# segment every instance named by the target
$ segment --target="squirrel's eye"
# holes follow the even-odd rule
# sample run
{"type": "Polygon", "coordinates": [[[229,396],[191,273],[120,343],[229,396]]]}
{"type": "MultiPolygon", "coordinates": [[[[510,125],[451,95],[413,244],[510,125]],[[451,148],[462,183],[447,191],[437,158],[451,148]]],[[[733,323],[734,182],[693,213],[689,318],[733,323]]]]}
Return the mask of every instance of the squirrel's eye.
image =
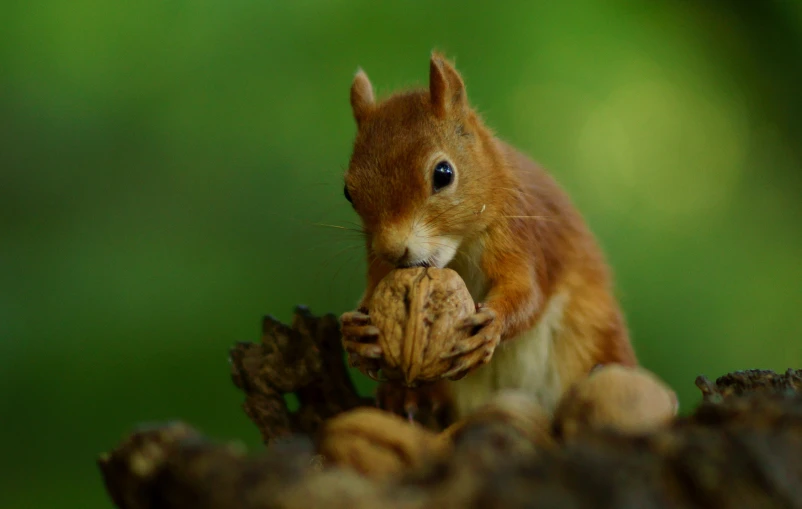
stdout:
{"type": "Polygon", "coordinates": [[[450,164],[445,161],[441,161],[436,166],[433,173],[433,190],[436,192],[449,185],[453,182],[454,172],[450,164]]]}
{"type": "Polygon", "coordinates": [[[344,195],[347,200],[351,203],[353,203],[352,200],[352,198],[348,190],[348,186],[344,186],[344,195]]]}

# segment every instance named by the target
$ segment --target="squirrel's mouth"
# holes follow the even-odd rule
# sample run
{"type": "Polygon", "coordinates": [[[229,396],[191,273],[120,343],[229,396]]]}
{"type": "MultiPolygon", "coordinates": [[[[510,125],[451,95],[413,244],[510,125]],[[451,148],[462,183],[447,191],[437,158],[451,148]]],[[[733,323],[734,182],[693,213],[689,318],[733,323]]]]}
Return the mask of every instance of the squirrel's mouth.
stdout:
{"type": "Polygon", "coordinates": [[[411,262],[407,263],[402,263],[398,264],[398,268],[410,268],[419,267],[428,268],[433,266],[429,260],[422,260],[424,261],[411,262]]]}

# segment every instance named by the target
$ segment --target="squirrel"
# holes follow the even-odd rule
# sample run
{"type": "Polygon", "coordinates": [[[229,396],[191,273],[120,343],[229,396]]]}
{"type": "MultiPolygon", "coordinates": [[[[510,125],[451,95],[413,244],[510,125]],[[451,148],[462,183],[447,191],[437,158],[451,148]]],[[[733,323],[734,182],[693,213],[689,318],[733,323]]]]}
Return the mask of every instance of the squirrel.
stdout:
{"type": "Polygon", "coordinates": [[[468,101],[465,84],[459,72],[439,51],[431,51],[428,87],[398,92],[378,101],[366,72],[359,68],[350,87],[350,104],[357,129],[350,160],[344,175],[344,195],[361,220],[367,249],[367,285],[356,309],[341,315],[342,344],[352,366],[361,365],[374,379],[382,353],[377,341],[378,329],[371,325],[368,308],[373,291],[386,273],[397,268],[423,266],[454,269],[464,280],[476,304],[476,312],[458,326],[472,329],[471,336],[452,351],[453,367],[440,382],[423,388],[407,388],[379,383],[378,405],[411,418],[421,404],[434,409],[448,408],[452,419],[460,419],[482,405],[501,389],[521,389],[551,414],[564,391],[600,364],[638,365],[625,318],[613,290],[612,274],[599,245],[579,211],[553,177],[523,153],[495,135],[468,101]]]}

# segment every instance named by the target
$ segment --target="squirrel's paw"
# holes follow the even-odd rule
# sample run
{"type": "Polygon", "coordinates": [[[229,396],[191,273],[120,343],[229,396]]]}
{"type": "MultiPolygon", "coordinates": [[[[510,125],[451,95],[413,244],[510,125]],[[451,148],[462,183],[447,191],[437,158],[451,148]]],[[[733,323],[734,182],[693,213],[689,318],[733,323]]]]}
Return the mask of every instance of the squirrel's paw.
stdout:
{"type": "Polygon", "coordinates": [[[350,367],[356,367],[375,379],[379,369],[379,361],[382,357],[382,350],[378,343],[379,329],[371,324],[370,317],[365,313],[358,311],[351,311],[343,314],[340,319],[341,324],[342,344],[345,351],[348,355],[348,359],[350,367]]]}
{"type": "Polygon", "coordinates": [[[459,380],[475,369],[489,362],[500,340],[500,323],[496,318],[496,314],[492,309],[478,305],[476,313],[461,322],[457,327],[474,329],[473,335],[455,345],[450,351],[440,355],[444,359],[455,358],[453,366],[443,377],[452,380],[459,380]]]}

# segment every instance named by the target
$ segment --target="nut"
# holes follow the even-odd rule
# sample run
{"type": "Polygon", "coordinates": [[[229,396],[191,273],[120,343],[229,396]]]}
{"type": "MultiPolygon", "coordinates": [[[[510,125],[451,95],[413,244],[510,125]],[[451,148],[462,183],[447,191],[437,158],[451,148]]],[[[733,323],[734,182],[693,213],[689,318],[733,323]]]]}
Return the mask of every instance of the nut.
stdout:
{"type": "Polygon", "coordinates": [[[642,368],[611,364],[594,369],[590,374],[573,385],[562,397],[555,412],[555,430],[565,440],[569,440],[584,431],[594,429],[611,429],[619,432],[636,434],[649,432],[669,422],[677,414],[678,402],[675,392],[671,389],[654,374],[642,368]]]}
{"type": "Polygon", "coordinates": [[[463,280],[454,270],[448,269],[416,267],[393,270],[377,285],[369,307],[371,321],[380,331],[379,343],[384,355],[382,369],[387,379],[402,380],[409,386],[435,381],[450,369],[454,359],[440,359],[441,355],[451,350],[455,344],[469,337],[471,330],[456,328],[459,322],[475,313],[475,304],[463,280]]]}
{"type": "Polygon", "coordinates": [[[486,403],[463,419],[455,423],[445,430],[441,435],[452,441],[459,441],[462,435],[474,428],[491,425],[497,423],[513,429],[517,432],[536,449],[546,449],[553,448],[556,444],[552,435],[552,420],[550,415],[526,392],[516,389],[503,389],[498,392],[486,403]]]}
{"type": "Polygon", "coordinates": [[[394,414],[370,407],[359,407],[353,410],[340,414],[325,422],[321,430],[317,450],[328,463],[356,471],[365,476],[375,479],[385,479],[399,474],[407,469],[417,467],[434,458],[447,453],[450,445],[439,438],[437,434],[418,425],[410,423],[394,414]]]}

